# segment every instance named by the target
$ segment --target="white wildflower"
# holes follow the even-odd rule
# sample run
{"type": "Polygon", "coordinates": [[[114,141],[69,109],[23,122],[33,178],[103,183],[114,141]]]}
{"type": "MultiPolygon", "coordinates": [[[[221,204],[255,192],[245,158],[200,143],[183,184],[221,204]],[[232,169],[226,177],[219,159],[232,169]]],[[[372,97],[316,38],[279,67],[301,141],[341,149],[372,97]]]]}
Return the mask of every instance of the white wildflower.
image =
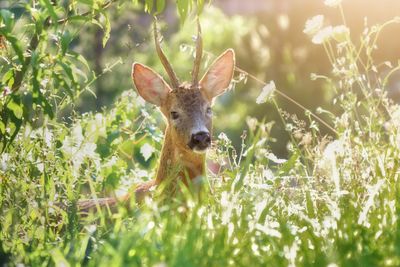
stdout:
{"type": "Polygon", "coordinates": [[[219,139],[225,143],[228,144],[232,142],[230,140],[224,132],[222,132],[218,135],[218,139],[219,139]]]}
{"type": "Polygon", "coordinates": [[[267,205],[269,201],[268,200],[264,200],[262,201],[261,201],[255,204],[255,214],[254,218],[256,221],[260,221],[259,220],[267,205]]]}
{"type": "Polygon", "coordinates": [[[47,147],[51,148],[52,146],[53,137],[53,133],[47,128],[45,128],[43,135],[44,140],[46,145],[47,145],[47,147]]]}
{"type": "Polygon", "coordinates": [[[393,124],[391,125],[400,125],[400,107],[396,107],[396,109],[395,110],[391,112],[391,121],[389,121],[393,124]]]}
{"type": "Polygon", "coordinates": [[[140,152],[145,160],[146,161],[150,158],[155,150],[154,147],[147,143],[146,143],[141,147],[140,152]]]}
{"type": "Polygon", "coordinates": [[[338,25],[340,26],[335,26],[333,29],[332,37],[339,43],[347,41],[349,37],[350,33],[350,32],[349,28],[344,25],[338,25]]]}
{"type": "Polygon", "coordinates": [[[375,201],[375,197],[378,195],[381,188],[384,185],[385,181],[384,179],[380,179],[375,185],[369,186],[368,190],[369,194],[369,196],[366,202],[364,203],[363,208],[359,216],[358,221],[357,223],[366,227],[370,227],[370,224],[368,220],[368,213],[374,206],[375,201]]]}
{"type": "Polygon", "coordinates": [[[305,24],[305,27],[303,31],[306,34],[310,36],[312,36],[315,34],[322,28],[324,20],[324,16],[322,15],[317,15],[307,20],[305,24]]]}
{"type": "Polygon", "coordinates": [[[246,122],[250,130],[251,131],[255,131],[258,122],[256,118],[248,116],[246,119],[246,122]]]}
{"type": "Polygon", "coordinates": [[[337,158],[344,156],[346,148],[343,140],[335,140],[327,145],[324,151],[321,159],[317,165],[318,169],[323,171],[327,176],[331,178],[334,184],[337,191],[340,191],[340,178],[339,169],[337,165],[337,158]]]}
{"type": "Polygon", "coordinates": [[[222,192],[220,201],[222,209],[221,220],[221,224],[224,225],[228,225],[228,228],[231,222],[231,218],[233,214],[235,207],[236,202],[237,204],[237,195],[230,197],[231,195],[227,192],[222,192]]]}
{"type": "Polygon", "coordinates": [[[285,257],[289,262],[288,266],[290,267],[294,267],[296,266],[296,262],[297,252],[299,250],[299,246],[296,240],[295,240],[292,245],[291,247],[287,246],[284,246],[284,253],[285,257]]]}
{"type": "Polygon", "coordinates": [[[266,168],[263,170],[262,177],[263,177],[267,180],[273,180],[275,178],[274,174],[270,169],[266,168]]]}
{"type": "Polygon", "coordinates": [[[86,135],[85,133],[86,138],[92,142],[96,142],[99,136],[105,137],[106,135],[106,122],[104,117],[101,113],[97,113],[94,118],[94,120],[91,120],[88,124],[88,125],[86,129],[86,135]]]}
{"type": "Polygon", "coordinates": [[[7,171],[8,167],[8,162],[10,159],[9,154],[5,153],[3,153],[0,158],[0,170],[1,170],[5,172],[7,171]]]}
{"type": "Polygon", "coordinates": [[[61,149],[64,155],[71,160],[73,170],[75,175],[77,175],[82,164],[85,158],[89,158],[92,159],[97,168],[100,164],[100,159],[98,154],[95,151],[97,147],[95,143],[91,142],[85,142],[82,132],[82,128],[80,124],[77,124],[73,127],[71,136],[67,136],[64,140],[61,149]]]}
{"type": "Polygon", "coordinates": [[[89,142],[82,145],[80,151],[82,153],[78,154],[83,157],[87,157],[92,158],[96,157],[96,153],[95,151],[97,147],[95,143],[94,143],[89,142]]]}
{"type": "Polygon", "coordinates": [[[43,173],[44,171],[44,163],[38,163],[37,162],[36,167],[40,173],[43,173]]]}
{"type": "Polygon", "coordinates": [[[97,226],[95,224],[89,225],[84,228],[86,229],[88,233],[92,234],[95,233],[96,229],[97,231],[97,226]]]}
{"type": "Polygon", "coordinates": [[[268,236],[279,238],[283,237],[282,236],[282,234],[277,230],[279,226],[279,222],[275,222],[271,221],[273,222],[267,222],[263,225],[259,224],[256,224],[255,228],[268,236]]]}
{"type": "Polygon", "coordinates": [[[266,157],[271,161],[278,164],[282,164],[286,162],[288,160],[284,159],[281,159],[277,157],[277,156],[272,153],[268,153],[266,157]]]}
{"type": "Polygon", "coordinates": [[[256,102],[257,104],[261,104],[266,102],[267,101],[271,98],[273,93],[276,89],[276,87],[274,81],[270,81],[269,83],[265,85],[262,89],[262,91],[258,97],[257,96],[256,102]]]}
{"type": "Polygon", "coordinates": [[[333,7],[339,6],[341,4],[342,0],[325,0],[324,3],[326,6],[333,7]]]}
{"type": "Polygon", "coordinates": [[[331,38],[333,33],[333,29],[332,26],[327,26],[316,33],[312,39],[312,42],[315,44],[322,44],[326,42],[331,38]]]}

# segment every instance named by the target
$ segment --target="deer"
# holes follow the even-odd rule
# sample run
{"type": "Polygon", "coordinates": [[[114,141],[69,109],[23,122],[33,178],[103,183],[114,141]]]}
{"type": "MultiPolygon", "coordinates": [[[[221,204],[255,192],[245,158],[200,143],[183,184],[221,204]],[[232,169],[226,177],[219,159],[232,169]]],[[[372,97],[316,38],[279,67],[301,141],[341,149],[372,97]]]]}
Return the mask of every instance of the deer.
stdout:
{"type": "MultiPolygon", "coordinates": [[[[169,84],[164,80],[162,76],[149,67],[137,62],[133,63],[131,75],[137,93],[147,102],[158,107],[166,122],[164,138],[155,179],[139,184],[135,189],[134,193],[136,202],[140,202],[154,188],[168,181],[173,183],[181,180],[186,184],[206,175],[206,151],[210,148],[212,140],[212,107],[216,98],[228,89],[234,74],[235,64],[235,54],[233,49],[228,49],[215,59],[201,79],[199,79],[203,48],[200,23],[197,22],[198,31],[196,40],[194,61],[191,73],[191,82],[180,82],[176,74],[161,47],[156,20],[154,26],[154,32],[155,48],[159,58],[169,78],[169,84]]],[[[106,198],[94,200],[85,200],[78,203],[79,209],[84,210],[96,206],[111,206],[121,201],[127,201],[132,197],[129,193],[121,198],[106,198]]]]}

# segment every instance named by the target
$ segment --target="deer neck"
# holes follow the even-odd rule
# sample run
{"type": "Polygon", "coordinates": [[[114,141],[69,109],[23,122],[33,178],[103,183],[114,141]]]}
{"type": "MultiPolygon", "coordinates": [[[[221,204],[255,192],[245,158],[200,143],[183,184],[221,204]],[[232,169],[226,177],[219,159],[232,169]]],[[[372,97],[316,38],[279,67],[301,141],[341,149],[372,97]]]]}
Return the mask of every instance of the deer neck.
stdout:
{"type": "Polygon", "coordinates": [[[171,131],[169,127],[167,127],[165,133],[165,137],[163,146],[160,158],[159,167],[157,172],[156,183],[159,183],[166,179],[182,179],[185,181],[187,176],[191,181],[197,177],[205,175],[205,154],[200,154],[196,153],[177,144],[172,135],[171,131]],[[177,177],[170,177],[175,176],[177,177]]]}

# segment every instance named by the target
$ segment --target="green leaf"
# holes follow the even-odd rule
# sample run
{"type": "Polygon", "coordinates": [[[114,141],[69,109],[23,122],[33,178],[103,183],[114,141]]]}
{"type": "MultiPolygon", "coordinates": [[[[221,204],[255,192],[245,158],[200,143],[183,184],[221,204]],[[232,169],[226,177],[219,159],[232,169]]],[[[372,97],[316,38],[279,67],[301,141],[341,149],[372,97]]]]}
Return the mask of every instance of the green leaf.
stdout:
{"type": "Polygon", "coordinates": [[[87,69],[89,72],[90,70],[89,63],[87,61],[81,54],[77,54],[76,59],[82,63],[87,69]]]}
{"type": "Polygon", "coordinates": [[[68,48],[70,43],[72,42],[73,38],[73,37],[68,30],[67,30],[62,33],[60,40],[62,55],[66,55],[65,54],[68,48]]]}
{"type": "Polygon", "coordinates": [[[111,26],[109,18],[107,14],[103,12],[102,14],[103,14],[105,21],[104,20],[103,34],[104,32],[102,43],[104,48],[110,37],[111,27],[111,26]]]}
{"type": "Polygon", "coordinates": [[[7,106],[8,109],[12,111],[14,115],[17,119],[21,119],[23,114],[23,110],[21,106],[17,103],[13,101],[10,101],[7,106]]]}
{"type": "Polygon", "coordinates": [[[204,5],[205,1],[203,0],[197,0],[197,15],[200,15],[202,12],[204,8],[204,5]]]}
{"type": "Polygon", "coordinates": [[[31,58],[32,76],[32,81],[33,93],[33,97],[35,101],[35,103],[40,104],[38,100],[38,99],[40,96],[40,86],[38,74],[38,70],[37,66],[39,65],[38,58],[38,53],[34,51],[31,54],[31,58]]]}
{"type": "Polygon", "coordinates": [[[5,129],[5,125],[0,119],[0,134],[4,135],[6,133],[5,129]]]}
{"type": "Polygon", "coordinates": [[[92,6],[93,4],[93,0],[77,0],[77,2],[88,5],[92,6]]]}
{"type": "Polygon", "coordinates": [[[44,24],[44,22],[47,16],[43,10],[36,9],[34,8],[30,8],[30,10],[31,14],[34,19],[34,23],[36,32],[36,34],[40,34],[42,32],[44,24]]]}
{"type": "Polygon", "coordinates": [[[154,1],[152,0],[145,0],[145,12],[150,13],[152,12],[153,8],[154,1]]]}
{"type": "Polygon", "coordinates": [[[156,5],[156,14],[159,14],[163,12],[165,8],[165,0],[157,0],[156,5]]]}
{"type": "Polygon", "coordinates": [[[294,168],[295,165],[298,158],[299,158],[299,155],[296,151],[288,160],[287,162],[282,165],[280,169],[279,168],[280,173],[286,174],[289,173],[290,170],[294,168]]]}
{"type": "Polygon", "coordinates": [[[75,16],[70,16],[68,20],[69,22],[78,21],[85,21],[83,22],[90,21],[92,18],[90,16],[74,15],[75,16]]]}
{"type": "Polygon", "coordinates": [[[55,266],[62,266],[69,267],[70,265],[62,253],[59,249],[54,249],[51,253],[52,258],[54,263],[55,263],[55,266]]]}
{"type": "Polygon", "coordinates": [[[53,6],[49,0],[41,0],[40,2],[45,5],[46,8],[53,21],[56,22],[58,19],[58,17],[55,11],[53,6]]]}
{"type": "MultiPolygon", "coordinates": [[[[24,61],[23,51],[21,47],[22,47],[20,40],[13,35],[7,33],[3,35],[5,36],[5,38],[10,42],[12,47],[21,63],[24,61]]],[[[1,34],[1,30],[0,32],[1,34]]]]}
{"type": "Polygon", "coordinates": [[[8,10],[4,9],[1,9],[0,12],[0,22],[3,22],[5,26],[4,30],[7,32],[11,32],[13,28],[15,22],[14,18],[14,14],[8,10]]]}
{"type": "Polygon", "coordinates": [[[51,119],[55,118],[54,117],[54,112],[52,107],[48,100],[44,97],[42,97],[41,100],[42,103],[41,104],[43,108],[45,114],[47,114],[50,118],[51,119]]]}
{"type": "Polygon", "coordinates": [[[13,74],[13,69],[9,69],[3,76],[2,78],[2,82],[3,84],[7,84],[8,81],[12,78],[14,73],[13,74]]]}
{"type": "Polygon", "coordinates": [[[74,85],[75,84],[77,83],[71,67],[72,66],[70,66],[62,61],[58,61],[59,64],[61,65],[68,77],[74,85]]]}
{"type": "Polygon", "coordinates": [[[177,0],[177,5],[178,11],[181,21],[182,25],[185,21],[189,10],[189,4],[190,4],[189,0],[177,0]]]}
{"type": "MultiPolygon", "coordinates": [[[[91,69],[88,62],[85,57],[78,53],[74,51],[69,51],[67,55],[67,57],[73,58],[73,59],[78,61],[86,67],[87,71],[90,71],[91,69]]],[[[87,78],[87,76],[85,76],[83,77],[87,78]]]]}
{"type": "Polygon", "coordinates": [[[310,191],[306,189],[305,194],[306,200],[306,204],[308,215],[311,218],[315,218],[315,214],[314,203],[313,203],[310,191]]]}

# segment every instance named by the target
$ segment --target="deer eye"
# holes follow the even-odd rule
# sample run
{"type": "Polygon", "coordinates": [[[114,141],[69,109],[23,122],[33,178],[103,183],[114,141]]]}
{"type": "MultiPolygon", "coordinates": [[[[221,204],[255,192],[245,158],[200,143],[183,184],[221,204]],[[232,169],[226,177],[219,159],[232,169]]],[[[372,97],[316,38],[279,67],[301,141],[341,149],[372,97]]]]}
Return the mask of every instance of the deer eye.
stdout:
{"type": "Polygon", "coordinates": [[[212,110],[209,106],[206,110],[206,112],[209,116],[210,115],[212,114],[212,110]]]}
{"type": "Polygon", "coordinates": [[[179,116],[178,112],[172,111],[171,113],[171,117],[174,121],[175,120],[179,118],[179,116]]]}

